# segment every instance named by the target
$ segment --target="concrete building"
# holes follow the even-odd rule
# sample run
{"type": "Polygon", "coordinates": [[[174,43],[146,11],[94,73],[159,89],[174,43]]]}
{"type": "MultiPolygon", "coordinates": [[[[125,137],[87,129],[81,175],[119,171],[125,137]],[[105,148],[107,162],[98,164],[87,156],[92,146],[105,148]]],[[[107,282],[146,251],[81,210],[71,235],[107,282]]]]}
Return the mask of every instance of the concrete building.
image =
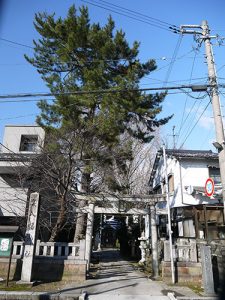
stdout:
{"type": "Polygon", "coordinates": [[[3,142],[0,149],[0,216],[3,223],[9,219],[9,217],[14,218],[25,216],[25,212],[27,203],[27,187],[19,177],[19,173],[24,168],[28,167],[29,165],[30,158],[37,153],[43,145],[45,133],[43,129],[36,125],[6,125],[4,133],[3,142]]]}
{"type": "MultiPolygon", "coordinates": [[[[222,199],[218,155],[210,151],[186,150],[166,149],[167,165],[167,172],[171,213],[173,232],[175,237],[193,237],[207,239],[213,239],[225,237],[224,227],[222,199]],[[211,197],[206,196],[205,186],[207,178],[213,178],[215,185],[215,190],[211,197]]],[[[159,151],[156,156],[150,180],[150,188],[152,193],[165,194],[165,171],[162,151],[159,151]]],[[[159,222],[159,232],[162,237],[167,235],[167,223],[166,202],[159,202],[157,206],[159,222]]]]}

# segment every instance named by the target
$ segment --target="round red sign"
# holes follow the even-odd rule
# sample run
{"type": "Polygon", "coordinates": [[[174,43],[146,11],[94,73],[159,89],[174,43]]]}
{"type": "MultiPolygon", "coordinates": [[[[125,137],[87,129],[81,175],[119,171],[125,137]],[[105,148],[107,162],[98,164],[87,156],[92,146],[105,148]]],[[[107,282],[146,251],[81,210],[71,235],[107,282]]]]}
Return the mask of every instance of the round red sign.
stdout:
{"type": "Polygon", "coordinates": [[[212,178],[208,178],[206,181],[205,186],[205,191],[207,196],[210,197],[214,194],[214,182],[212,178]]]}

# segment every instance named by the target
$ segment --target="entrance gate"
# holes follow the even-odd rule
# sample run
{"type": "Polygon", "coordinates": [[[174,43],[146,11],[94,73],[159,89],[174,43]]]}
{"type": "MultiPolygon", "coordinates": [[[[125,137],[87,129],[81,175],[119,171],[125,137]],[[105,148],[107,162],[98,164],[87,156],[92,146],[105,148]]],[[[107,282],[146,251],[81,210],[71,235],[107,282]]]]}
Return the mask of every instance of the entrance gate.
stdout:
{"type": "Polygon", "coordinates": [[[89,271],[91,253],[92,247],[92,239],[94,219],[94,214],[113,215],[144,215],[145,221],[145,236],[148,240],[151,235],[151,237],[152,268],[154,277],[158,277],[159,273],[158,268],[158,255],[157,238],[156,215],[156,210],[155,205],[160,201],[165,201],[163,195],[152,195],[130,196],[110,196],[103,194],[105,195],[78,195],[77,198],[79,200],[86,200],[87,206],[80,208],[76,208],[76,213],[83,213],[87,214],[86,241],[86,245],[85,258],[87,261],[87,268],[89,271]]]}

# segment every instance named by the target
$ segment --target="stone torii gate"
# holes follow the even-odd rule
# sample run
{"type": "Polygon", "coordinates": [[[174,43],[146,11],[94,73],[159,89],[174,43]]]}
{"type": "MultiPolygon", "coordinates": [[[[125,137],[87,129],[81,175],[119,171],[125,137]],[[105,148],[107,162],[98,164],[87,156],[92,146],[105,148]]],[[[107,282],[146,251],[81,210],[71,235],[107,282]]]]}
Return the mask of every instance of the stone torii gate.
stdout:
{"type": "Polygon", "coordinates": [[[94,214],[97,213],[115,215],[113,214],[130,215],[145,215],[145,236],[149,239],[151,231],[152,268],[154,277],[159,277],[158,255],[157,238],[156,215],[156,210],[155,205],[160,201],[164,201],[165,199],[164,195],[152,194],[154,195],[137,195],[139,196],[132,195],[114,196],[103,194],[96,195],[76,195],[77,200],[86,200],[87,206],[80,208],[76,208],[76,213],[80,213],[79,212],[87,214],[86,240],[86,244],[85,257],[87,261],[87,270],[89,270],[91,253],[92,245],[92,239],[94,218],[94,214]],[[132,208],[126,208],[127,204],[131,204],[132,208]]]}

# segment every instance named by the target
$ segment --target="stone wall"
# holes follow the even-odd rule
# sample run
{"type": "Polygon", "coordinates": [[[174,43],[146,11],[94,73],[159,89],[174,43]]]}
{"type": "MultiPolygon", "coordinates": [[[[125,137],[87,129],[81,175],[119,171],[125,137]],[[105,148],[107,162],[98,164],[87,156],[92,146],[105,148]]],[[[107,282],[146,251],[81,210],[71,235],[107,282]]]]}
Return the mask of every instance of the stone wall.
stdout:
{"type": "MultiPolygon", "coordinates": [[[[190,283],[201,284],[202,280],[202,272],[201,263],[193,262],[176,262],[174,263],[175,267],[175,281],[179,283],[190,283]]],[[[171,282],[171,263],[162,261],[162,276],[163,280],[167,282],[171,282]]]]}
{"type": "MultiPolygon", "coordinates": [[[[58,281],[62,280],[69,281],[74,281],[78,282],[86,280],[86,260],[67,260],[57,259],[59,260],[48,258],[35,258],[33,268],[33,280],[38,280],[50,282],[51,281],[58,281]]],[[[11,263],[10,274],[10,280],[20,280],[21,277],[22,261],[21,259],[12,259],[11,263]]],[[[8,265],[9,260],[6,258],[0,258],[0,277],[4,279],[8,278],[7,277],[8,265]]]]}
{"type": "Polygon", "coordinates": [[[59,259],[59,260],[48,258],[43,258],[35,258],[34,260],[33,273],[33,277],[35,280],[54,281],[64,280],[69,281],[84,281],[86,278],[86,261],[84,260],[63,260],[59,259]]]}
{"type": "Polygon", "coordinates": [[[213,274],[214,280],[214,284],[216,291],[221,288],[224,288],[225,282],[225,241],[223,240],[216,240],[218,241],[213,241],[209,242],[209,244],[211,248],[212,260],[213,274]]]}

